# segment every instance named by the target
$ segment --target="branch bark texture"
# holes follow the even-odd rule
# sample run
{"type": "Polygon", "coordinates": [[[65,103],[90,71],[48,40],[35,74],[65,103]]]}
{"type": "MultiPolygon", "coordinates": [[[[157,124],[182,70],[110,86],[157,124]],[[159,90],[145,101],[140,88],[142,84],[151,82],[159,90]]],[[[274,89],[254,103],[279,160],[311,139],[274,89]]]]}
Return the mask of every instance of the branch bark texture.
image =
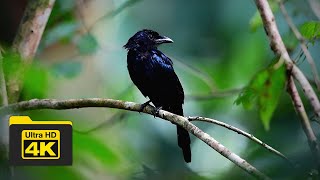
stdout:
{"type": "Polygon", "coordinates": [[[316,0],[308,0],[309,5],[315,15],[318,19],[319,21],[320,19],[320,2],[316,0]]]}
{"type": "MultiPolygon", "coordinates": [[[[23,60],[26,64],[30,63],[34,57],[38,48],[40,41],[53,7],[55,0],[30,0],[28,3],[18,29],[17,33],[13,42],[12,48],[14,52],[20,55],[23,60]]],[[[15,75],[9,76],[7,82],[9,101],[10,103],[17,102],[21,88],[22,81],[21,81],[23,73],[23,69],[16,71],[15,75]]]]}
{"type": "Polygon", "coordinates": [[[310,125],[310,123],[302,102],[299,94],[293,80],[292,76],[299,82],[315,113],[318,118],[320,114],[320,105],[319,100],[308,80],[298,67],[295,65],[289,55],[283,42],[277,27],[274,16],[267,0],[255,0],[256,5],[260,13],[263,23],[265,29],[270,42],[270,46],[276,55],[283,58],[288,72],[288,91],[290,95],[297,113],[300,115],[303,128],[308,139],[311,151],[312,151],[317,164],[318,171],[320,172],[320,152],[316,137],[310,125]]]}
{"type": "Polygon", "coordinates": [[[218,125],[226,128],[239,134],[244,136],[258,144],[266,149],[272,153],[273,153],[280,157],[291,164],[293,167],[297,166],[284,155],[283,154],[262,141],[253,135],[244,131],[240,129],[223,122],[214,119],[203,117],[188,117],[188,120],[191,121],[199,121],[206,122],[218,125]]]}
{"type": "MultiPolygon", "coordinates": [[[[0,126],[0,152],[3,159],[1,159],[3,165],[0,167],[0,171],[4,172],[5,173],[1,173],[3,178],[9,178],[13,176],[13,167],[12,167],[7,166],[8,159],[9,153],[8,155],[9,149],[9,134],[8,119],[9,119],[7,115],[1,115],[1,112],[0,115],[0,121],[1,119],[0,126]]],[[[0,100],[1,98],[0,105],[1,107],[9,105],[8,104],[8,98],[7,94],[6,83],[3,70],[3,64],[2,49],[0,45],[0,100]]]]}
{"type": "Polygon", "coordinates": [[[263,23],[265,29],[268,36],[270,42],[270,46],[276,55],[283,58],[287,68],[291,73],[293,76],[299,83],[310,103],[317,117],[320,117],[320,103],[318,98],[315,92],[309,82],[305,76],[298,67],[294,64],[289,55],[283,42],[277,27],[273,13],[267,0],[255,0],[256,5],[260,13],[263,23]]]}
{"type": "Polygon", "coordinates": [[[320,147],[315,134],[311,126],[310,121],[305,110],[304,106],[300,97],[297,89],[295,85],[294,86],[294,81],[292,77],[289,77],[288,82],[288,90],[291,97],[293,101],[294,106],[296,111],[300,116],[301,124],[306,135],[308,140],[309,146],[311,150],[311,151],[316,158],[316,162],[319,170],[320,168],[320,147]]]}
{"type": "Polygon", "coordinates": [[[279,1],[279,3],[280,9],[287,23],[294,34],[300,43],[300,46],[302,50],[305,55],[307,60],[310,65],[314,79],[316,85],[318,90],[320,90],[320,81],[317,68],[314,60],[308,48],[304,38],[296,26],[295,26],[293,21],[289,15],[282,1],[279,1]]]}
{"type": "MultiPolygon", "coordinates": [[[[141,105],[133,102],[128,102],[119,100],[107,99],[93,98],[88,99],[74,99],[66,100],[44,99],[36,99],[28,101],[18,102],[20,103],[13,104],[0,108],[0,112],[10,113],[14,111],[21,111],[41,109],[54,109],[58,110],[69,109],[95,107],[106,107],[111,108],[122,109],[132,111],[140,112],[141,108],[141,105]]],[[[251,175],[257,178],[262,179],[270,179],[246,161],[225,147],[212,137],[200,129],[196,126],[189,122],[188,118],[181,116],[162,110],[161,109],[156,116],[174,123],[180,125],[222,155],[247,172],[251,175]]],[[[142,112],[153,115],[156,110],[154,107],[148,105],[142,112]]]]}

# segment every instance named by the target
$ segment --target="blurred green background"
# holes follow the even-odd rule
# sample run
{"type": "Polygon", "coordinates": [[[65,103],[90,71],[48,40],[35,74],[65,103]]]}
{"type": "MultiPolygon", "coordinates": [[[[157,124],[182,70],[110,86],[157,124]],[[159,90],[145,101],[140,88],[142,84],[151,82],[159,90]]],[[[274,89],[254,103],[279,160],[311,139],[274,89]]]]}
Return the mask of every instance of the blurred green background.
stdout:
{"type": "MultiPolygon", "coordinates": [[[[142,103],[146,100],[130,80],[126,66],[126,51],[122,47],[135,32],[145,28],[154,30],[173,39],[175,43],[161,46],[160,49],[173,60],[175,70],[179,77],[184,88],[186,96],[184,111],[186,116],[201,116],[213,118],[230,124],[251,133],[284,154],[299,165],[295,168],[291,167],[288,163],[246,138],[224,128],[202,122],[193,122],[198,126],[231,150],[245,159],[261,171],[274,179],[305,179],[315,165],[306,138],[282,81],[284,73],[270,79],[276,84],[271,91],[272,99],[259,99],[260,90],[264,92],[264,87],[260,87],[259,93],[251,94],[243,88],[257,81],[256,75],[266,69],[276,59],[271,50],[253,1],[190,0],[57,0],[54,7],[32,67],[25,75],[23,91],[19,100],[26,100],[36,98],[53,98],[60,99],[97,97],[118,99],[142,103]],[[265,105],[269,113],[260,112],[265,105]],[[243,99],[234,103],[239,96],[243,99]]],[[[105,108],[80,109],[57,111],[41,110],[19,113],[30,116],[33,120],[73,120],[73,165],[69,167],[16,167],[14,176],[18,179],[27,177],[34,179],[252,179],[252,177],[198,139],[192,136],[192,162],[188,164],[184,163],[176,138],[176,128],[171,123],[148,115],[105,108]]],[[[8,50],[27,1],[12,1],[6,0],[0,8],[1,37],[0,42],[5,51],[3,56],[11,62],[16,58],[8,50]]],[[[297,57],[299,67],[311,78],[311,72],[308,64],[300,54],[300,48],[275,4],[274,9],[278,26],[292,57],[297,57]]],[[[317,20],[307,3],[296,0],[288,0],[286,6],[296,25],[300,28],[307,22],[317,20]]],[[[319,44],[316,40],[309,44],[309,50],[317,61],[320,57],[319,44]]],[[[5,71],[16,66],[5,62],[5,71]]],[[[319,134],[319,124],[312,122],[315,131],[319,134]]],[[[306,108],[311,118],[313,114],[306,101],[306,108]]],[[[317,36],[313,34],[311,39],[317,36]]]]}

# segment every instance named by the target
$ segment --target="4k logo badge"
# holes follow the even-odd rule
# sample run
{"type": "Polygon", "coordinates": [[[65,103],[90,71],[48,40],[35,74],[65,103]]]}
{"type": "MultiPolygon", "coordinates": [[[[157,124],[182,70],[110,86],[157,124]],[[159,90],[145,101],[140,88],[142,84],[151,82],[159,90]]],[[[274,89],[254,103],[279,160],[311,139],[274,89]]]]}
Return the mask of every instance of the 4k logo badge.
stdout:
{"type": "Polygon", "coordinates": [[[9,151],[10,163],[13,165],[72,165],[72,123],[69,121],[33,121],[27,116],[10,116],[10,140],[9,151]]]}
{"type": "Polygon", "coordinates": [[[25,159],[59,159],[60,157],[60,131],[58,130],[23,130],[22,133],[22,154],[22,158],[25,159]]]}

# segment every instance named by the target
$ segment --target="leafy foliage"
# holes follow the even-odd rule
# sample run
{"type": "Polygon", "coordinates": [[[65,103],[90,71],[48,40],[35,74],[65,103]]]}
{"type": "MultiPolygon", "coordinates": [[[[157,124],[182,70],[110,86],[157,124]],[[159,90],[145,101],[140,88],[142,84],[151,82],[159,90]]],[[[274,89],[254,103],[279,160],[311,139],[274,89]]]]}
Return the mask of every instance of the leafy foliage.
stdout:
{"type": "Polygon", "coordinates": [[[21,70],[21,58],[18,54],[8,51],[6,53],[2,54],[3,58],[3,69],[6,79],[9,79],[9,77],[14,75],[17,71],[21,70]]]}
{"type": "Polygon", "coordinates": [[[6,80],[10,79],[14,76],[19,76],[21,77],[18,77],[23,79],[23,85],[22,96],[24,99],[41,98],[45,98],[48,88],[49,83],[48,80],[48,72],[46,68],[36,63],[29,65],[25,65],[24,61],[21,58],[18,54],[8,51],[8,52],[4,54],[3,65],[4,72],[6,79],[6,80]],[[21,73],[25,74],[22,78],[21,73]]]}
{"type": "Polygon", "coordinates": [[[25,73],[23,88],[23,90],[22,94],[24,99],[42,98],[46,98],[47,96],[47,91],[49,87],[48,73],[47,69],[38,65],[34,64],[29,68],[28,68],[26,72],[25,73]]]}
{"type": "Polygon", "coordinates": [[[246,89],[242,92],[240,94],[236,100],[235,99],[235,104],[238,105],[242,104],[245,109],[252,109],[254,105],[254,103],[253,103],[256,99],[257,98],[257,94],[254,89],[253,89],[249,86],[250,87],[246,87],[246,89]]]}
{"type": "Polygon", "coordinates": [[[256,75],[248,86],[238,97],[234,103],[238,105],[241,104],[247,109],[251,109],[258,104],[258,107],[260,118],[266,130],[268,130],[271,119],[274,112],[276,108],[285,83],[285,68],[283,65],[279,68],[275,69],[271,66],[264,70],[260,72],[256,75]]]}
{"type": "Polygon", "coordinates": [[[257,31],[257,29],[261,27],[263,25],[262,20],[258,11],[257,10],[250,20],[249,24],[250,28],[251,31],[253,32],[257,31]]]}
{"type": "Polygon", "coordinates": [[[300,27],[300,31],[304,38],[306,38],[308,40],[314,41],[314,39],[316,39],[320,37],[320,21],[311,21],[303,23],[300,27]]]}

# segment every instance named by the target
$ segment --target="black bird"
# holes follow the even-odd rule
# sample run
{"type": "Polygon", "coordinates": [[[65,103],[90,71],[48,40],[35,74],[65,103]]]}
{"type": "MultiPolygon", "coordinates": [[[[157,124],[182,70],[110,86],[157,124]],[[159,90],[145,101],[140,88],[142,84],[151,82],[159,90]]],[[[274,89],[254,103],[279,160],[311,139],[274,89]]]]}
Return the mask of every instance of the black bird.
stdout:
{"type": "MultiPolygon", "coordinates": [[[[150,101],[158,108],[183,116],[183,110],[182,106],[184,102],[184,92],[181,84],[173,68],[173,64],[170,58],[157,49],[157,46],[164,43],[174,43],[170,38],[160,35],[155,31],[144,29],[132,36],[124,46],[128,50],[127,59],[127,65],[130,76],[133,82],[145,97],[149,97],[150,101]]],[[[187,163],[191,161],[190,138],[189,133],[181,127],[177,125],[178,146],[179,145],[183,152],[184,159],[187,163]]]]}

